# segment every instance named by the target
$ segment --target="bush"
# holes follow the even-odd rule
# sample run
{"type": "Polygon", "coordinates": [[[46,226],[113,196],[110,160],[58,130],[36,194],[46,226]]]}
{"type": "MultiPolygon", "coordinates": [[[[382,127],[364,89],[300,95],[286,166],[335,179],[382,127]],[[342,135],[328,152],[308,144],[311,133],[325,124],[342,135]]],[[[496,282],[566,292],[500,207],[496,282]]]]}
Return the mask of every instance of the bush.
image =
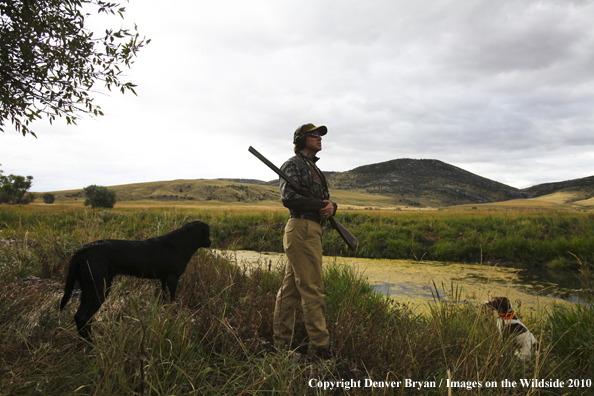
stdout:
{"type": "Polygon", "coordinates": [[[20,204],[24,205],[34,201],[35,199],[35,194],[31,192],[28,193],[27,193],[21,198],[20,203],[20,204]]]}
{"type": "Polygon", "coordinates": [[[42,197],[43,201],[47,204],[51,204],[54,203],[55,199],[55,198],[54,194],[49,193],[45,193],[42,197]]]}
{"type": "Polygon", "coordinates": [[[86,199],[84,203],[85,206],[91,205],[92,208],[96,208],[100,207],[105,208],[113,208],[115,204],[116,200],[116,192],[103,186],[91,185],[84,188],[84,192],[86,199]]]}

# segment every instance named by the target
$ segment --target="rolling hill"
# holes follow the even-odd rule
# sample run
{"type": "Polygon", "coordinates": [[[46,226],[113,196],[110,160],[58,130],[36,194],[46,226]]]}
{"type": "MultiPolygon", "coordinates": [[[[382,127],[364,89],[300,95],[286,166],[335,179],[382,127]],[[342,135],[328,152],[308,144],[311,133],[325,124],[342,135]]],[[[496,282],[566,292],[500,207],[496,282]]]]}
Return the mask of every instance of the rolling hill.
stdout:
{"type": "Polygon", "coordinates": [[[563,192],[576,192],[576,198],[587,199],[594,197],[594,176],[584,178],[576,179],[553,183],[546,183],[527,188],[523,190],[532,197],[536,197],[563,192]]]}
{"type": "Polygon", "coordinates": [[[370,194],[391,195],[401,203],[416,206],[447,206],[474,203],[487,203],[528,197],[528,194],[512,187],[477,175],[441,161],[435,160],[398,159],[390,161],[359,167],[347,172],[337,172],[329,175],[329,184],[334,189],[364,191],[370,194]]]}
{"type": "MultiPolygon", "coordinates": [[[[397,159],[390,161],[358,167],[347,172],[326,172],[333,198],[337,203],[358,206],[439,207],[470,204],[486,204],[505,201],[528,200],[558,204],[575,204],[585,208],[594,208],[594,176],[555,183],[547,183],[521,190],[477,175],[439,160],[421,159],[397,159]]],[[[109,187],[117,192],[118,201],[140,201],[167,202],[238,203],[262,205],[279,205],[280,197],[277,180],[263,181],[248,179],[201,179],[197,180],[177,180],[120,185],[109,187]]],[[[82,189],[54,192],[59,200],[77,200],[83,198],[82,189]]]]}
{"type": "MultiPolygon", "coordinates": [[[[278,201],[279,197],[278,188],[264,185],[261,181],[240,182],[224,179],[199,179],[197,180],[184,180],[162,181],[111,186],[109,188],[117,192],[117,201],[138,201],[142,200],[163,201],[194,201],[243,202],[278,201]]],[[[83,199],[83,190],[74,190],[55,192],[57,198],[78,199],[83,199]]]]}

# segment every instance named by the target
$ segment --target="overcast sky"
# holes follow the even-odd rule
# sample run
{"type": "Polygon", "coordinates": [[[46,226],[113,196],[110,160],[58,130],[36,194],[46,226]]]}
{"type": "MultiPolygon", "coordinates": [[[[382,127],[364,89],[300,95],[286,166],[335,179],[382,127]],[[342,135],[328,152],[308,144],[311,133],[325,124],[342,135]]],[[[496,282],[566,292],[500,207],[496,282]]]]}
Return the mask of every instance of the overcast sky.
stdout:
{"type": "MultiPolygon", "coordinates": [[[[252,145],[279,166],[292,155],[292,134],[304,122],[328,127],[318,165],[325,171],[346,171],[359,166],[401,158],[438,159],[482,176],[519,188],[594,175],[594,1],[442,0],[284,0],[180,1],[130,0],[124,22],[113,16],[106,21],[116,27],[137,25],[140,32],[152,40],[125,75],[138,86],[137,95],[116,93],[96,97],[106,116],[80,120],[76,126],[40,121],[33,126],[38,138],[21,136],[9,127],[0,136],[0,168],[7,174],[34,175],[34,192],[84,188],[89,184],[111,185],[177,179],[245,178],[271,180],[277,177],[246,150],[252,145]]],[[[94,17],[93,24],[106,23],[94,17]]]]}

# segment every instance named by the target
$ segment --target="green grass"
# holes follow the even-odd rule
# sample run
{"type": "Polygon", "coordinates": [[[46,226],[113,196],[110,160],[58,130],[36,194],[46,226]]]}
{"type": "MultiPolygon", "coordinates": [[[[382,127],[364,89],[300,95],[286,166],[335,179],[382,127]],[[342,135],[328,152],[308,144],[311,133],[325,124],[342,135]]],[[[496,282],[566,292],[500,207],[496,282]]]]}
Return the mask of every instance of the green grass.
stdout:
{"type": "Polygon", "coordinates": [[[525,210],[512,212],[498,211],[379,212],[371,215],[363,212],[346,213],[337,218],[358,237],[359,248],[355,253],[344,249],[337,234],[330,233],[325,240],[327,253],[372,258],[402,259],[484,263],[491,262],[529,266],[548,265],[578,268],[580,259],[586,259],[594,256],[594,215],[574,212],[542,212],[525,210]]]}
{"type": "MultiPolygon", "coordinates": [[[[459,300],[460,293],[455,284],[434,287],[435,300],[421,313],[400,302],[377,294],[350,268],[335,262],[325,268],[329,331],[338,348],[338,357],[327,361],[291,354],[272,354],[267,348],[272,339],[272,320],[275,298],[282,274],[264,265],[250,270],[233,265],[226,257],[213,255],[209,250],[200,250],[191,261],[181,280],[178,300],[172,304],[161,300],[159,282],[122,277],[95,319],[93,346],[79,339],[72,318],[79,302],[75,297],[61,313],[58,308],[68,260],[74,250],[88,242],[104,238],[141,239],[163,234],[191,220],[202,219],[212,226],[214,241],[236,240],[236,246],[244,242],[239,231],[225,238],[230,229],[251,230],[260,245],[281,235],[274,225],[285,219],[280,212],[239,213],[231,211],[178,211],[174,210],[37,212],[10,209],[0,211],[1,239],[14,241],[0,246],[0,395],[84,395],[289,394],[332,394],[309,386],[309,381],[365,380],[382,381],[424,381],[443,386],[419,391],[412,388],[351,388],[348,394],[447,394],[442,381],[479,381],[484,385],[469,392],[464,388],[452,389],[454,394],[477,393],[489,395],[538,394],[591,394],[591,388],[550,388],[533,391],[527,388],[486,388],[486,382],[518,381],[522,379],[592,379],[594,375],[594,354],[593,347],[594,309],[591,304],[575,305],[567,309],[520,313],[539,341],[540,349],[533,360],[524,365],[514,358],[509,342],[497,333],[494,314],[459,300]],[[444,293],[455,302],[443,302],[444,293]]],[[[343,219],[372,233],[380,226],[398,228],[399,239],[424,246],[422,238],[445,223],[453,237],[471,227],[480,228],[472,219],[445,214],[433,217],[398,216],[384,217],[352,213],[343,219]]],[[[476,233],[491,229],[490,222],[516,229],[522,225],[549,224],[546,232],[565,227],[573,230],[588,227],[580,217],[554,213],[551,218],[524,215],[488,219],[476,233]]],[[[585,282],[593,280],[590,263],[577,257],[585,282]]],[[[295,339],[307,340],[303,319],[298,314],[295,339]]]]}
{"type": "MultiPolygon", "coordinates": [[[[495,263],[528,266],[548,265],[552,268],[579,268],[579,261],[594,257],[594,214],[576,212],[502,211],[485,210],[469,211],[342,211],[336,216],[357,238],[359,247],[356,251],[348,250],[336,231],[325,228],[324,255],[370,258],[425,260],[472,263],[495,263]]],[[[58,252],[62,249],[68,254],[77,247],[76,240],[86,243],[110,235],[115,238],[140,239],[165,233],[191,220],[198,219],[210,224],[214,248],[282,252],[282,238],[284,225],[288,217],[285,210],[232,208],[223,209],[187,208],[171,210],[162,208],[101,210],[70,209],[61,211],[39,206],[11,207],[4,205],[0,210],[0,237],[6,239],[15,233],[26,234],[28,238],[40,239],[49,232],[58,252]]]]}

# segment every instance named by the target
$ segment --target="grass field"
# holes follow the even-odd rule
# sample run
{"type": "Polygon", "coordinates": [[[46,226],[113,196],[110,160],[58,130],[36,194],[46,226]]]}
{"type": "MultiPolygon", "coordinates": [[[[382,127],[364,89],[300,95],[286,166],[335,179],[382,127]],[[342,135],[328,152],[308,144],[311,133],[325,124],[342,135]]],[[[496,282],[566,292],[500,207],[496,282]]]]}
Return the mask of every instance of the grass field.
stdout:
{"type": "MultiPolygon", "coordinates": [[[[108,187],[117,192],[117,198],[120,204],[128,205],[135,201],[141,201],[144,206],[162,203],[176,205],[194,204],[200,206],[211,203],[215,205],[232,205],[281,206],[277,181],[263,184],[246,181],[238,181],[219,179],[198,179],[196,180],[179,180],[136,183],[108,187]]],[[[343,208],[359,209],[372,208],[395,209],[415,209],[420,208],[418,201],[429,202],[436,207],[444,206],[435,195],[431,198],[428,191],[422,196],[406,196],[399,199],[394,195],[377,193],[370,193],[364,189],[339,190],[331,188],[332,200],[338,203],[343,208]]],[[[465,205],[470,207],[508,208],[512,207],[521,208],[525,207],[571,211],[580,210],[594,210],[591,194],[587,189],[559,192],[535,198],[477,205],[465,205]]],[[[59,203],[82,203],[82,189],[53,192],[59,203]]],[[[37,193],[38,199],[42,193],[37,193]]]]}
{"type": "MultiPolygon", "coordinates": [[[[470,207],[459,207],[437,210],[403,210],[393,208],[339,211],[336,218],[357,237],[359,246],[356,251],[348,250],[336,232],[326,227],[324,242],[324,255],[372,258],[423,260],[505,265],[578,269],[579,261],[587,261],[594,256],[594,213],[579,211],[552,210],[538,206],[501,203],[470,207]]],[[[200,219],[210,224],[214,238],[213,248],[282,252],[282,232],[287,219],[287,211],[278,205],[238,203],[202,202],[125,201],[117,203],[114,210],[97,211],[107,224],[117,223],[118,219],[135,227],[146,227],[162,213],[173,213],[177,216],[200,219]]],[[[35,203],[21,207],[4,206],[0,213],[8,222],[17,221],[30,226],[60,222],[60,213],[69,213],[76,218],[86,212],[80,202],[47,205],[35,203]]],[[[70,227],[74,233],[76,226],[74,222],[70,227]]],[[[132,235],[124,233],[122,237],[132,235]]]]}
{"type": "MultiPolygon", "coordinates": [[[[268,270],[265,264],[250,273],[231,264],[225,255],[215,255],[208,249],[196,253],[181,281],[178,301],[171,303],[162,300],[159,282],[122,277],[95,319],[93,345],[79,339],[72,319],[78,302],[75,297],[63,312],[57,310],[68,261],[73,252],[85,243],[104,238],[142,239],[164,234],[194,219],[210,223],[214,246],[223,249],[251,246],[264,251],[276,248],[287,213],[281,208],[230,205],[226,207],[178,205],[174,208],[123,205],[112,210],[88,210],[68,205],[32,205],[20,207],[1,205],[0,218],[0,394],[86,395],[287,394],[407,394],[447,395],[446,381],[456,384],[451,394],[519,395],[530,394],[592,394],[591,381],[594,375],[594,307],[590,304],[520,313],[541,345],[533,360],[524,364],[514,358],[509,341],[498,334],[493,315],[468,302],[445,303],[438,297],[446,294],[460,301],[456,285],[435,285],[435,299],[425,312],[412,311],[407,305],[374,293],[348,266],[331,264],[325,270],[329,330],[338,350],[333,359],[270,351],[272,312],[282,273],[268,270]],[[520,380],[564,381],[564,387],[524,387],[520,380]],[[323,390],[323,384],[340,384],[336,391],[323,390]],[[504,387],[505,381],[517,381],[517,387],[504,387]]],[[[361,210],[342,213],[341,221],[357,232],[362,249],[377,243],[376,252],[390,251],[391,244],[401,240],[415,255],[432,254],[425,245],[429,235],[441,249],[464,252],[468,245],[487,258],[486,246],[521,239],[552,245],[562,237],[577,248],[591,230],[593,216],[587,213],[528,210],[461,209],[436,211],[361,210]]],[[[588,249],[574,257],[586,288],[592,288],[592,253],[588,249]]],[[[337,249],[336,232],[326,234],[325,250],[337,249]]],[[[295,339],[306,340],[302,316],[298,315],[295,339]]],[[[518,245],[520,253],[530,245],[518,245]]]]}

